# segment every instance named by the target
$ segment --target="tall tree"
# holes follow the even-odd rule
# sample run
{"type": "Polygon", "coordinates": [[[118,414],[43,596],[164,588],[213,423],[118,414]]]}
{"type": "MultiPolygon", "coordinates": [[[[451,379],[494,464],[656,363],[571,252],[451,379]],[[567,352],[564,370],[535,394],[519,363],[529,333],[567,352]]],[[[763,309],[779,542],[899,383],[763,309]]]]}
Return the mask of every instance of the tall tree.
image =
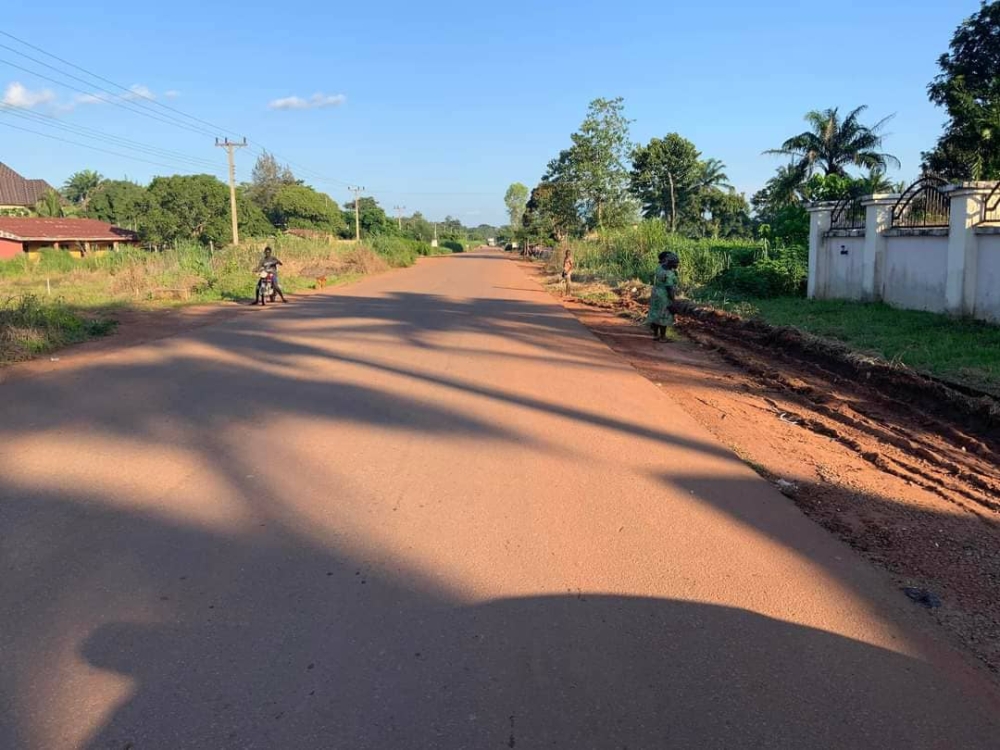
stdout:
{"type": "MultiPolygon", "coordinates": [[[[694,144],[676,133],[671,133],[662,139],[653,137],[647,145],[637,147],[633,153],[633,168],[631,174],[631,188],[634,195],[641,201],[643,213],[646,217],[662,217],[667,221],[672,231],[677,232],[680,217],[688,213],[695,207],[697,194],[708,174],[694,144]]],[[[715,162],[709,168],[716,173],[711,179],[720,180],[722,163],[715,162]]]]}
{"type": "Polygon", "coordinates": [[[560,242],[569,236],[581,234],[583,226],[578,209],[577,194],[572,185],[564,182],[552,182],[543,179],[532,191],[523,216],[523,226],[532,239],[540,241],[550,239],[560,242]]]}
{"type": "Polygon", "coordinates": [[[282,186],[300,184],[288,166],[282,166],[272,154],[263,150],[256,161],[252,172],[250,184],[246,188],[247,196],[267,214],[272,211],[274,200],[282,186]]]}
{"type": "Polygon", "coordinates": [[[949,49],[938,61],[940,72],[928,88],[929,100],[947,110],[948,118],[944,131],[933,150],[923,154],[925,169],[950,179],[1000,179],[1000,2],[995,1],[982,3],[979,12],[966,19],[955,31],[949,49]]]}
{"type": "Polygon", "coordinates": [[[328,196],[315,190],[309,186],[297,184],[283,184],[277,190],[271,202],[271,209],[267,216],[273,225],[282,228],[310,229],[335,234],[341,233],[346,227],[343,215],[337,203],[328,196]]]}
{"type": "MultiPolygon", "coordinates": [[[[363,237],[396,233],[397,223],[389,217],[373,197],[360,197],[357,202],[359,214],[361,235],[363,237]]],[[[351,199],[344,204],[343,213],[346,228],[342,233],[343,237],[353,239],[355,226],[355,200],[351,199]]]]}
{"type": "Polygon", "coordinates": [[[632,147],[629,132],[630,121],[624,116],[624,99],[618,97],[614,99],[596,99],[590,103],[587,115],[577,132],[571,135],[572,146],[550,163],[547,176],[550,181],[563,181],[572,183],[578,192],[589,226],[602,228],[628,215],[628,160],[632,147]]]}
{"type": "Polygon", "coordinates": [[[110,223],[136,230],[141,219],[149,210],[149,201],[146,189],[140,185],[129,181],[119,180],[104,181],[90,197],[85,213],[88,218],[95,218],[110,223]]]}
{"type": "Polygon", "coordinates": [[[899,166],[899,159],[881,150],[885,136],[881,133],[892,116],[886,117],[870,126],[863,124],[859,119],[868,107],[860,105],[842,118],[838,108],[810,111],[805,116],[809,129],[786,140],[779,149],[768,150],[764,153],[791,157],[797,173],[804,179],[812,175],[817,168],[822,169],[824,174],[847,175],[847,167],[854,166],[866,169],[886,169],[889,165],[899,166]]]}
{"type": "Polygon", "coordinates": [[[511,227],[521,226],[522,221],[529,195],[528,188],[523,184],[519,182],[515,182],[508,187],[504,199],[508,214],[511,227]]]}
{"type": "MultiPolygon", "coordinates": [[[[161,244],[182,240],[191,240],[206,243],[210,241],[220,245],[225,244],[231,237],[229,187],[211,175],[175,175],[154,178],[148,189],[151,207],[149,212],[140,222],[140,233],[152,243],[161,244]]],[[[241,230],[247,236],[267,236],[274,229],[258,206],[247,198],[242,188],[237,195],[237,212],[241,230]]]]}
{"type": "Polygon", "coordinates": [[[90,197],[101,185],[103,178],[98,172],[91,170],[83,170],[75,173],[68,178],[64,184],[63,189],[63,196],[72,203],[85,209],[90,197]]]}
{"type": "Polygon", "coordinates": [[[717,188],[711,188],[700,193],[698,202],[703,221],[704,234],[717,238],[747,237],[751,235],[752,223],[750,216],[750,207],[744,195],[732,189],[724,190],[717,188]]]}
{"type": "Polygon", "coordinates": [[[725,173],[726,166],[721,160],[714,158],[710,158],[700,162],[700,171],[697,181],[697,188],[700,190],[710,190],[715,189],[726,191],[733,189],[728,177],[725,173]]]}

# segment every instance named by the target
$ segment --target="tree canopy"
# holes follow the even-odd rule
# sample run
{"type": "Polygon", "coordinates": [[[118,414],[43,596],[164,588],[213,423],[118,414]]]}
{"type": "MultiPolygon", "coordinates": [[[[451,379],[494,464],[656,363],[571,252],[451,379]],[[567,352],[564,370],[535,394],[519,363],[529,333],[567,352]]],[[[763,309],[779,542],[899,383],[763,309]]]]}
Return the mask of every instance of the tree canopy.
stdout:
{"type": "Polygon", "coordinates": [[[136,230],[140,222],[150,208],[149,197],[145,188],[138,184],[123,180],[111,180],[102,182],[98,189],[91,195],[85,212],[85,216],[136,230]]]}
{"type": "Polygon", "coordinates": [[[940,71],[928,88],[929,100],[946,110],[948,119],[943,132],[933,150],[923,153],[924,169],[949,179],[959,180],[968,179],[984,180],[1000,178],[1000,2],[983,2],[979,12],[966,19],[955,31],[948,51],[937,60],[940,71]]]}
{"type": "Polygon", "coordinates": [[[884,126],[891,119],[891,115],[869,126],[862,123],[860,117],[868,107],[863,104],[841,117],[838,107],[808,112],[805,117],[809,129],[786,140],[780,148],[764,152],[768,154],[789,156],[798,174],[804,179],[812,175],[817,168],[822,169],[824,174],[846,175],[848,166],[885,171],[890,164],[898,167],[900,163],[896,157],[882,151],[884,126]]]}
{"type": "Polygon", "coordinates": [[[527,186],[519,182],[515,182],[510,185],[507,190],[504,199],[508,214],[511,227],[521,225],[529,195],[527,186]]]}
{"type": "Polygon", "coordinates": [[[630,121],[624,116],[624,99],[618,97],[614,99],[595,99],[590,103],[587,114],[578,131],[571,135],[572,145],[549,164],[546,181],[572,184],[580,205],[580,212],[590,228],[601,228],[622,224],[629,221],[634,212],[631,197],[628,192],[628,162],[632,147],[629,132],[630,121]]]}
{"type": "Polygon", "coordinates": [[[287,229],[295,228],[321,231],[331,234],[338,234],[348,229],[343,214],[337,203],[328,196],[318,192],[310,187],[299,184],[286,183],[279,186],[271,201],[268,217],[276,227],[287,229]]]}
{"type": "Polygon", "coordinates": [[[90,198],[102,183],[103,178],[98,172],[91,170],[83,170],[75,173],[68,178],[64,184],[62,193],[64,197],[72,203],[85,208],[90,198]]]}
{"type": "MultiPolygon", "coordinates": [[[[364,196],[359,198],[357,203],[358,207],[361,237],[367,237],[397,233],[397,224],[385,212],[373,197],[364,196]]],[[[353,238],[355,233],[355,200],[350,200],[344,207],[342,213],[345,223],[344,237],[353,238]]]]}
{"type": "MultiPolygon", "coordinates": [[[[175,175],[154,178],[148,189],[150,209],[140,224],[140,233],[153,244],[163,244],[179,240],[192,240],[225,244],[231,240],[229,187],[211,175],[175,175]]],[[[273,228],[258,206],[246,196],[245,191],[240,190],[237,195],[237,212],[241,230],[248,236],[265,236],[273,232],[273,228]]]]}

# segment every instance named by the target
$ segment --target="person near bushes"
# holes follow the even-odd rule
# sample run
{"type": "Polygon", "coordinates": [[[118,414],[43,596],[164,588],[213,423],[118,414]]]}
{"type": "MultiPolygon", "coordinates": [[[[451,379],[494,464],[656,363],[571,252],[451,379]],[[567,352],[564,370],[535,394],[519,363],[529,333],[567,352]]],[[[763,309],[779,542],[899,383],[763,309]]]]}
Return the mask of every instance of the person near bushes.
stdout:
{"type": "Polygon", "coordinates": [[[562,276],[565,286],[565,296],[570,296],[571,292],[571,280],[574,263],[571,247],[567,247],[565,253],[563,265],[562,276]]]}
{"type": "Polygon", "coordinates": [[[674,317],[673,313],[678,277],[679,258],[676,254],[665,251],[659,254],[658,259],[660,264],[657,268],[654,276],[648,316],[646,322],[651,327],[654,338],[658,341],[666,341],[666,330],[674,325],[674,317]]]}
{"type": "Polygon", "coordinates": [[[274,255],[270,246],[266,246],[263,251],[263,254],[259,263],[258,271],[270,271],[273,275],[273,286],[274,290],[280,297],[283,303],[288,303],[279,284],[278,273],[278,267],[284,264],[274,255]]]}

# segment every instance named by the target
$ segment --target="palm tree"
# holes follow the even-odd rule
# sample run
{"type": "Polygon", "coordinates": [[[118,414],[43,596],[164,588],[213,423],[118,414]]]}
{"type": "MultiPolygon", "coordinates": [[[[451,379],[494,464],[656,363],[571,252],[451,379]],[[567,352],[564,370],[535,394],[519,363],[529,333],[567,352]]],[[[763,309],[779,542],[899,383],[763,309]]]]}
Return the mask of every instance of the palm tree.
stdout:
{"type": "Polygon", "coordinates": [[[72,175],[65,183],[62,191],[65,198],[73,203],[85,208],[90,198],[103,181],[103,177],[98,172],[91,170],[82,170],[72,175]]]}
{"type": "Polygon", "coordinates": [[[859,117],[868,107],[860,105],[841,120],[838,108],[811,111],[804,117],[811,128],[786,140],[779,149],[768,150],[764,153],[792,157],[794,167],[804,179],[812,175],[818,165],[826,175],[834,174],[846,177],[846,168],[850,166],[885,171],[891,164],[899,168],[900,162],[896,157],[880,150],[884,139],[881,131],[892,116],[884,118],[869,127],[860,122],[859,117]]]}
{"type": "Polygon", "coordinates": [[[49,189],[35,205],[35,212],[39,217],[56,218],[60,218],[65,216],[65,211],[63,205],[61,196],[53,189],[49,189]]]}
{"type": "Polygon", "coordinates": [[[728,176],[724,173],[725,165],[720,159],[710,158],[699,163],[699,171],[695,191],[714,189],[728,190],[732,188],[728,176]]]}

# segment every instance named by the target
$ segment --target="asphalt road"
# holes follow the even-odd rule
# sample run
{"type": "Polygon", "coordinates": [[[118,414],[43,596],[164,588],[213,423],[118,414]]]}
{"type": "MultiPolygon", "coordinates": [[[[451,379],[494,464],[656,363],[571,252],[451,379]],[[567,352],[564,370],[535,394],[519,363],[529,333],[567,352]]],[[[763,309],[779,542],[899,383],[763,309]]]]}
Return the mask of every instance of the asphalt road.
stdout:
{"type": "Polygon", "coordinates": [[[999,743],[996,696],[988,682],[932,634],[929,616],[709,436],[677,405],[669,383],[651,384],[613,355],[508,259],[489,254],[448,257],[149,344],[89,357],[67,353],[53,371],[5,383],[0,426],[0,749],[336,748],[377,750],[431,748],[995,748],[999,743]]]}

